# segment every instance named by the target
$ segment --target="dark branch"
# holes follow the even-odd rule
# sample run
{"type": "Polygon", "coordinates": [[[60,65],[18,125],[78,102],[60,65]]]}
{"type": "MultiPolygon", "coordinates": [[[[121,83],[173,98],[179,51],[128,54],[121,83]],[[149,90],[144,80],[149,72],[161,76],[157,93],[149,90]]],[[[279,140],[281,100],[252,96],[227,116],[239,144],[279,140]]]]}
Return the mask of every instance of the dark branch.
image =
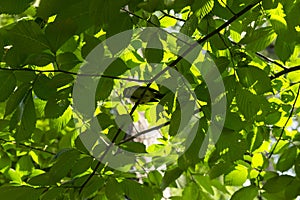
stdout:
{"type": "Polygon", "coordinates": [[[275,79],[281,76],[294,71],[300,70],[300,65],[292,67],[291,67],[281,71],[277,73],[272,76],[271,75],[271,79],[275,79]]]}
{"type": "Polygon", "coordinates": [[[152,131],[157,130],[161,128],[169,125],[170,123],[170,121],[166,122],[157,126],[151,128],[138,133],[124,140],[120,141],[117,145],[118,145],[131,141],[139,136],[143,135],[152,131]]]}
{"type": "Polygon", "coordinates": [[[162,12],[164,15],[165,16],[175,19],[179,21],[181,21],[185,22],[186,20],[173,16],[162,10],[159,11],[162,12]]]}

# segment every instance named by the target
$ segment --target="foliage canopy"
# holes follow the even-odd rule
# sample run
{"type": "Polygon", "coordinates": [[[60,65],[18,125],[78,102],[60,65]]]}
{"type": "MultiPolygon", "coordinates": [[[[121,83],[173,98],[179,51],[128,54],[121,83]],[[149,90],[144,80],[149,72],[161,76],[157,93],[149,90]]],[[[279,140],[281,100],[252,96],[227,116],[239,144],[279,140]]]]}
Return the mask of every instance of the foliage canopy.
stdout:
{"type": "MultiPolygon", "coordinates": [[[[112,199],[174,199],[277,199],[294,199],[300,195],[300,135],[299,131],[300,51],[300,0],[246,0],[242,1],[226,0],[146,0],[62,0],[0,0],[0,146],[0,196],[4,199],[112,199]],[[156,153],[156,162],[164,155],[173,163],[162,168],[140,161],[139,166],[123,166],[129,170],[140,167],[139,173],[114,170],[91,156],[80,140],[78,131],[80,127],[73,112],[73,87],[78,76],[94,76],[82,73],[79,68],[93,49],[108,38],[120,32],[141,27],[152,27],[167,28],[163,35],[152,35],[148,45],[137,40],[133,45],[140,48],[116,59],[102,75],[98,84],[95,97],[95,114],[104,134],[114,143],[119,143],[121,148],[134,152],[156,153]],[[181,156],[172,155],[170,142],[179,128],[180,118],[180,107],[176,101],[177,95],[153,81],[150,85],[165,95],[160,102],[135,106],[122,97],[124,87],[134,86],[133,79],[147,80],[160,73],[169,63],[188,81],[196,95],[196,101],[200,108],[194,112],[200,117],[196,136],[187,151],[181,156]],[[204,157],[200,158],[198,154],[208,128],[211,124],[210,120],[212,101],[202,74],[193,65],[169,52],[170,45],[176,48],[177,42],[170,36],[179,32],[191,37],[203,47],[220,71],[226,91],[221,96],[227,100],[227,109],[225,123],[218,141],[209,147],[204,157]],[[124,139],[125,132],[119,130],[117,120],[129,112],[136,123],[144,117],[149,125],[160,130],[161,136],[155,144],[145,145],[139,140],[124,139]],[[151,43],[159,45],[161,49],[149,48],[151,43]],[[162,67],[147,63],[162,63],[162,67]]],[[[120,45],[107,44],[102,54],[109,58],[117,56],[120,50],[127,47],[131,38],[125,38],[120,45]]],[[[213,74],[209,74],[212,80],[217,79],[213,74]]],[[[166,81],[171,74],[166,74],[166,81]]],[[[144,131],[143,136],[150,132],[144,131]]]]}

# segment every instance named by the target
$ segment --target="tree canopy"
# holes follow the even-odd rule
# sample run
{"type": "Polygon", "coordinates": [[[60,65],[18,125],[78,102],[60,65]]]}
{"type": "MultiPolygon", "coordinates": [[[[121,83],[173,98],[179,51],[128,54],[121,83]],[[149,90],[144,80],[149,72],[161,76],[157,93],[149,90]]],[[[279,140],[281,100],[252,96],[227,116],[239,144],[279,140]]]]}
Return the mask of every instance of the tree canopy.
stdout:
{"type": "Polygon", "coordinates": [[[187,0],[22,0],[0,0],[0,197],[4,199],[42,200],[59,199],[135,199],[229,199],[233,200],[246,199],[288,200],[300,197],[300,148],[299,118],[300,106],[299,94],[300,88],[300,1],[296,0],[187,0]],[[140,94],[133,103],[124,93],[125,88],[137,88],[143,86],[140,94]],[[144,104],[146,95],[154,102],[144,104]],[[132,157],[128,155],[144,155],[139,157],[132,157]],[[142,157],[151,154],[151,158],[142,157]]]}

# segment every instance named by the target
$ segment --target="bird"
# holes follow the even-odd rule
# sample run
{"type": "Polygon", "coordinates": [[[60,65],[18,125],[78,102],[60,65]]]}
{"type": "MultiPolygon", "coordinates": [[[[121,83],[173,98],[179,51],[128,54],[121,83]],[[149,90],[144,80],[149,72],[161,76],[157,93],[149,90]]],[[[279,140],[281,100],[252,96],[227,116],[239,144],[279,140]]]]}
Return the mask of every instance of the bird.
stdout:
{"type": "Polygon", "coordinates": [[[148,89],[146,86],[130,86],[132,87],[125,88],[123,92],[124,97],[126,98],[130,98],[131,101],[135,103],[140,99],[139,104],[146,104],[150,102],[158,102],[164,95],[155,89],[149,87],[148,89]],[[145,91],[146,89],[146,93],[145,91]],[[143,94],[144,92],[144,96],[143,94]]]}

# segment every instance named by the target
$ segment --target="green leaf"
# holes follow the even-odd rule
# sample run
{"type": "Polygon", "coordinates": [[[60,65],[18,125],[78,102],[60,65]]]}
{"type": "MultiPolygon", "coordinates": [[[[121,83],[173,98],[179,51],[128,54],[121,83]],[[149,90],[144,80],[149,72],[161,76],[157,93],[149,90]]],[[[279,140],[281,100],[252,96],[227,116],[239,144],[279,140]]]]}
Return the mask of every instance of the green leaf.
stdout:
{"type": "Polygon", "coordinates": [[[56,91],[57,88],[55,86],[51,85],[51,79],[44,74],[40,74],[34,83],[34,84],[33,88],[34,92],[37,96],[38,97],[43,100],[47,100],[51,97],[55,95],[56,91]]]}
{"type": "Polygon", "coordinates": [[[33,2],[34,4],[34,0],[21,0],[23,1],[15,0],[1,0],[0,3],[0,13],[9,14],[20,14],[26,10],[33,2]]]}
{"type": "Polygon", "coordinates": [[[76,176],[77,175],[83,173],[89,169],[92,163],[93,159],[93,158],[88,156],[84,156],[86,157],[81,158],[78,160],[77,161],[74,165],[71,170],[72,177],[76,176]]]}
{"type": "Polygon", "coordinates": [[[226,115],[224,126],[224,127],[235,131],[239,131],[245,127],[245,122],[243,121],[242,120],[239,114],[234,112],[227,112],[226,115]]]}
{"type": "Polygon", "coordinates": [[[127,66],[123,60],[119,58],[115,59],[108,67],[109,68],[106,68],[103,74],[103,75],[110,76],[118,76],[124,74],[127,70],[128,69],[127,66]]]}
{"type": "Polygon", "coordinates": [[[195,183],[191,182],[189,183],[185,186],[183,191],[182,194],[182,200],[199,199],[200,195],[201,195],[200,192],[199,188],[195,183]]]}
{"type": "Polygon", "coordinates": [[[147,186],[138,183],[138,182],[126,179],[121,183],[123,190],[128,197],[133,200],[141,200],[139,199],[152,200],[153,198],[153,192],[150,187],[145,187],[147,186]]]}
{"type": "Polygon", "coordinates": [[[123,200],[124,198],[124,194],[123,189],[120,183],[119,183],[114,179],[110,178],[112,179],[109,179],[109,181],[107,181],[105,189],[105,193],[108,199],[111,200],[123,200]]]}
{"type": "Polygon", "coordinates": [[[295,172],[298,178],[300,178],[300,154],[298,154],[295,164],[295,172]]]}
{"type": "Polygon", "coordinates": [[[289,186],[285,188],[285,198],[288,199],[297,199],[298,196],[299,198],[300,192],[300,181],[296,179],[295,179],[288,185],[289,186]]]}
{"type": "Polygon", "coordinates": [[[45,172],[47,173],[40,174],[33,177],[28,180],[28,182],[30,185],[39,186],[48,186],[54,184],[51,181],[49,172],[45,172]]]}
{"type": "Polygon", "coordinates": [[[15,47],[12,47],[5,53],[4,58],[3,60],[10,66],[14,67],[18,67],[23,66],[27,56],[25,52],[23,52],[19,49],[15,47]]]}
{"type": "Polygon", "coordinates": [[[147,46],[145,50],[145,51],[144,55],[148,63],[160,63],[163,58],[164,53],[163,48],[163,46],[160,40],[158,35],[157,34],[153,34],[153,35],[149,41],[148,40],[147,46]]]}
{"type": "Polygon", "coordinates": [[[263,189],[264,189],[269,193],[276,193],[280,191],[282,191],[282,189],[287,187],[290,183],[291,184],[294,179],[294,177],[287,175],[281,175],[283,176],[278,176],[271,178],[264,184],[263,189]]]}
{"type": "Polygon", "coordinates": [[[162,9],[162,6],[161,1],[157,0],[148,0],[148,1],[137,4],[139,5],[137,6],[145,10],[146,11],[150,12],[150,13],[155,11],[156,10],[162,9]]]}
{"type": "Polygon", "coordinates": [[[275,33],[273,28],[271,27],[264,27],[254,30],[249,35],[249,33],[238,43],[242,44],[246,44],[246,48],[252,51],[260,51],[264,49],[272,43],[276,37],[276,33],[275,33]]]}
{"type": "Polygon", "coordinates": [[[103,100],[107,99],[110,95],[111,92],[113,88],[114,83],[113,79],[105,78],[100,78],[100,79],[97,86],[96,93],[96,100],[103,100]]]}
{"type": "Polygon", "coordinates": [[[4,51],[4,39],[2,37],[4,36],[1,35],[1,31],[0,33],[0,61],[4,60],[3,59],[4,51]]]}
{"type": "Polygon", "coordinates": [[[295,97],[295,95],[293,91],[291,90],[288,90],[284,91],[280,94],[281,98],[281,99],[284,103],[288,103],[294,101],[295,97]]]}
{"type": "Polygon", "coordinates": [[[127,142],[123,144],[122,143],[121,148],[127,151],[133,152],[136,153],[146,153],[146,148],[144,144],[137,142],[127,142]]]}
{"type": "Polygon", "coordinates": [[[59,132],[65,128],[72,118],[73,112],[72,114],[72,110],[69,106],[65,111],[60,117],[56,118],[51,118],[50,121],[50,126],[51,130],[53,130],[59,132]]]}
{"type": "Polygon", "coordinates": [[[191,7],[192,7],[192,10],[195,11],[197,17],[202,18],[206,16],[206,15],[212,11],[214,4],[214,0],[205,0],[201,1],[194,1],[194,2],[191,7]]]}
{"type": "Polygon", "coordinates": [[[147,25],[149,27],[160,27],[160,22],[157,16],[155,15],[151,15],[150,19],[146,22],[148,22],[147,25]]]}
{"type": "MultiPolygon", "coordinates": [[[[118,11],[108,19],[108,27],[106,35],[107,33],[107,38],[111,37],[115,35],[124,31],[132,29],[133,23],[132,25],[131,19],[127,13],[117,13],[120,11],[118,11]],[[118,26],[115,25],[118,24],[118,26]]],[[[122,40],[119,39],[117,40],[110,39],[105,41],[108,47],[112,54],[115,54],[122,50],[123,50],[130,44],[131,40],[131,36],[132,36],[130,32],[127,32],[127,34],[123,36],[122,40]]]]}
{"type": "Polygon", "coordinates": [[[77,64],[81,63],[81,62],[77,57],[76,55],[70,52],[64,52],[66,53],[62,53],[58,55],[57,56],[57,61],[59,69],[68,71],[69,70],[73,69],[77,64]]]}
{"type": "Polygon", "coordinates": [[[50,85],[53,87],[58,88],[59,88],[64,86],[73,82],[74,78],[73,75],[69,74],[61,73],[56,75],[52,78],[50,85]]]}
{"type": "Polygon", "coordinates": [[[218,57],[214,59],[214,61],[220,72],[221,73],[222,73],[230,66],[230,62],[227,57],[223,56],[219,57],[218,57]]]}
{"type": "Polygon", "coordinates": [[[247,148],[245,139],[237,132],[227,129],[223,129],[222,133],[219,138],[217,143],[215,144],[217,153],[226,161],[228,161],[232,162],[243,158],[244,153],[245,153],[247,148]]]}
{"type": "Polygon", "coordinates": [[[247,138],[248,141],[250,145],[250,151],[252,152],[259,148],[262,144],[264,140],[264,131],[259,128],[257,129],[252,131],[248,133],[247,138]]]}
{"type": "Polygon", "coordinates": [[[25,140],[30,138],[35,129],[36,121],[36,113],[32,95],[31,93],[32,92],[28,93],[26,98],[24,101],[24,108],[22,112],[22,115],[20,127],[17,130],[15,137],[17,141],[20,141],[25,140]]]}
{"type": "Polygon", "coordinates": [[[227,38],[220,34],[218,34],[213,36],[209,39],[209,40],[212,47],[218,50],[223,50],[228,49],[231,45],[230,41],[227,38]]]}
{"type": "Polygon", "coordinates": [[[240,111],[245,117],[246,119],[250,119],[257,115],[256,114],[259,110],[260,106],[259,101],[260,103],[260,99],[255,95],[248,91],[244,89],[238,88],[236,98],[237,104],[240,111]]]}
{"type": "Polygon", "coordinates": [[[246,167],[242,165],[238,164],[234,169],[224,176],[224,182],[226,185],[235,186],[242,186],[243,184],[247,179],[248,175],[248,171],[247,167],[246,167]]]}
{"type": "Polygon", "coordinates": [[[267,10],[270,9],[277,7],[278,3],[278,1],[276,0],[266,0],[262,2],[262,4],[263,8],[267,10]]]}
{"type": "Polygon", "coordinates": [[[40,195],[41,195],[44,190],[43,188],[33,188],[26,186],[18,186],[20,187],[12,186],[3,186],[1,187],[0,188],[0,195],[2,199],[17,200],[21,199],[24,200],[38,200],[40,195]]]}
{"type": "Polygon", "coordinates": [[[16,171],[22,174],[27,175],[31,173],[34,168],[34,166],[30,156],[26,155],[27,156],[22,156],[18,161],[16,164],[16,171]]]}
{"type": "Polygon", "coordinates": [[[284,151],[279,158],[279,159],[276,165],[276,169],[282,172],[285,171],[286,171],[292,167],[296,160],[297,154],[297,147],[295,146],[293,146],[289,148],[284,150],[284,151]]]}
{"type": "Polygon", "coordinates": [[[181,110],[179,109],[177,109],[173,112],[170,123],[169,134],[170,136],[174,136],[178,134],[176,133],[178,133],[181,121],[181,110]]]}
{"type": "Polygon", "coordinates": [[[11,131],[15,129],[16,129],[17,125],[21,119],[21,111],[22,111],[24,107],[22,103],[22,105],[18,107],[17,108],[13,114],[10,120],[9,125],[9,130],[11,131]]]}
{"type": "Polygon", "coordinates": [[[69,106],[70,105],[70,101],[67,99],[58,99],[54,97],[55,98],[50,98],[47,102],[45,108],[45,116],[48,118],[57,118],[63,115],[63,114],[69,106]]]}
{"type": "Polygon", "coordinates": [[[208,103],[212,100],[210,100],[210,96],[209,91],[206,84],[204,83],[199,84],[201,85],[196,86],[196,89],[195,87],[194,91],[196,95],[198,100],[205,102],[209,102],[208,103]]]}
{"type": "Polygon", "coordinates": [[[239,78],[240,81],[244,87],[249,88],[253,87],[257,94],[261,94],[272,91],[271,81],[267,74],[262,70],[256,67],[252,66],[248,66],[246,67],[239,67],[237,70],[237,74],[239,78]]]}
{"type": "Polygon", "coordinates": [[[65,193],[65,189],[63,188],[55,187],[53,187],[51,188],[44,193],[42,194],[41,199],[42,200],[54,200],[59,198],[65,193]]]}
{"type": "Polygon", "coordinates": [[[55,14],[60,13],[64,11],[69,7],[70,7],[70,4],[75,4],[79,2],[81,0],[67,0],[63,1],[57,0],[49,0],[45,1],[41,1],[38,8],[37,9],[37,15],[43,17],[43,18],[47,18],[55,14]]]}
{"type": "Polygon", "coordinates": [[[232,196],[230,200],[241,200],[239,199],[248,200],[254,200],[257,195],[258,195],[258,188],[256,186],[250,185],[251,186],[244,187],[235,192],[232,196]]]}
{"type": "Polygon", "coordinates": [[[6,105],[5,112],[4,116],[7,116],[13,112],[22,101],[25,97],[25,95],[29,92],[30,84],[25,83],[21,85],[20,85],[9,98],[6,105]]]}
{"type": "Polygon", "coordinates": [[[275,52],[278,57],[284,62],[285,62],[290,58],[294,51],[295,47],[295,43],[293,42],[287,42],[283,36],[279,35],[276,40],[275,45],[275,52]]]}
{"type": "Polygon", "coordinates": [[[11,71],[0,71],[0,102],[2,102],[6,100],[12,93],[14,90],[16,86],[16,78],[13,72],[11,71]]]}
{"type": "MultiPolygon", "coordinates": [[[[99,52],[100,52],[99,48],[103,46],[101,46],[99,45],[101,41],[101,40],[93,36],[91,36],[86,34],[85,33],[84,38],[85,43],[81,50],[81,54],[83,58],[86,58],[91,51],[96,47],[97,47],[99,52]],[[100,46],[97,46],[98,45],[100,46]]],[[[101,56],[103,56],[102,54],[101,56]]],[[[104,53],[104,50],[103,51],[104,53]]]]}
{"type": "Polygon", "coordinates": [[[45,36],[39,26],[33,21],[26,21],[22,20],[17,23],[12,29],[8,31],[10,41],[12,42],[16,54],[26,55],[26,57],[32,54],[38,54],[47,49],[49,49],[49,44],[45,36]]]}
{"type": "Polygon", "coordinates": [[[113,125],[113,121],[109,115],[105,113],[99,113],[97,116],[97,118],[102,130],[104,130],[110,126],[113,125]]]}
{"type": "Polygon", "coordinates": [[[53,166],[51,168],[49,174],[51,183],[54,184],[58,182],[63,178],[67,176],[67,175],[73,167],[76,162],[79,158],[79,154],[80,155],[78,151],[72,149],[69,149],[65,150],[59,154],[57,159],[53,166]]]}
{"type": "Polygon", "coordinates": [[[10,158],[7,154],[6,152],[1,152],[0,155],[0,172],[3,173],[9,169],[11,167],[12,163],[11,159],[10,158]]]}
{"type": "Polygon", "coordinates": [[[187,141],[192,140],[191,144],[187,144],[185,145],[189,145],[183,155],[182,154],[178,160],[178,165],[181,169],[185,170],[189,167],[191,166],[191,167],[200,162],[199,153],[205,136],[205,132],[203,131],[207,130],[207,125],[208,125],[205,119],[203,118],[202,118],[199,123],[198,130],[195,131],[195,127],[196,129],[198,124],[197,124],[194,126],[191,132],[193,133],[196,132],[196,134],[194,138],[187,138],[186,142],[187,141]]]}
{"type": "Polygon", "coordinates": [[[195,180],[198,185],[206,190],[206,191],[212,195],[214,195],[214,192],[212,186],[213,186],[211,180],[209,176],[194,176],[195,180]]]}
{"type": "Polygon", "coordinates": [[[191,37],[194,33],[198,25],[198,17],[194,14],[192,15],[191,15],[189,19],[184,23],[180,30],[180,32],[186,35],[191,37]]]}
{"type": "Polygon", "coordinates": [[[93,177],[92,177],[90,181],[89,180],[88,184],[83,188],[81,196],[85,198],[83,199],[85,199],[90,196],[94,194],[103,187],[105,182],[104,183],[104,179],[100,177],[95,176],[93,177]]]}
{"type": "Polygon", "coordinates": [[[36,74],[34,71],[15,71],[14,73],[18,81],[20,81],[24,83],[31,83],[29,82],[34,81],[37,75],[36,74]]]}
{"type": "Polygon", "coordinates": [[[167,187],[177,179],[178,177],[185,171],[179,168],[180,167],[175,167],[175,168],[167,170],[164,175],[161,183],[161,188],[164,189],[167,187]]]}
{"type": "Polygon", "coordinates": [[[41,53],[33,54],[28,57],[25,62],[27,64],[39,66],[45,66],[51,63],[55,62],[55,57],[51,54],[43,52],[41,53]]]}
{"type": "Polygon", "coordinates": [[[154,184],[159,187],[161,183],[162,179],[162,175],[157,171],[150,171],[148,174],[148,178],[151,183],[154,184]]]}
{"type": "Polygon", "coordinates": [[[287,23],[285,19],[286,14],[284,12],[282,4],[279,4],[276,8],[269,11],[270,16],[269,17],[271,23],[276,33],[280,34],[282,31],[286,31],[287,29],[287,23]]]}
{"type": "Polygon", "coordinates": [[[70,20],[58,21],[56,19],[56,21],[47,25],[45,32],[46,37],[48,40],[50,44],[52,52],[56,52],[65,42],[73,36],[77,28],[77,27],[74,21],[69,19],[70,20]]]}

